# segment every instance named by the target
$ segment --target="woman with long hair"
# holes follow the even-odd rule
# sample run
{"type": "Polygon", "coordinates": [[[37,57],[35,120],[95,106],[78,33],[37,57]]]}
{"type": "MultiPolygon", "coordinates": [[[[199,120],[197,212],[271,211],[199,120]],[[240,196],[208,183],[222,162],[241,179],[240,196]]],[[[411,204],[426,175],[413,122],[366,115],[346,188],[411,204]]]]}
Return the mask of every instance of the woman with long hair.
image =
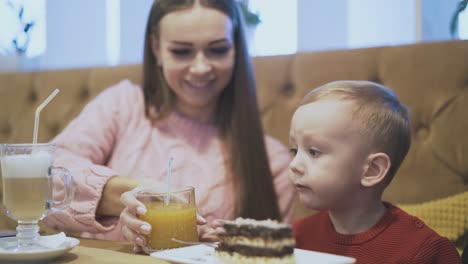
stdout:
{"type": "MultiPolygon", "coordinates": [[[[77,179],[78,192],[68,211],[51,214],[46,220],[49,225],[66,230],[84,231],[83,235],[97,238],[112,239],[125,238],[140,246],[145,243],[143,235],[149,232],[149,224],[137,218],[137,212],[144,212],[145,208],[135,197],[134,188],[148,183],[166,181],[166,161],[173,156],[173,184],[195,186],[198,213],[209,222],[215,219],[232,219],[239,216],[257,219],[276,219],[290,222],[292,215],[294,191],[288,177],[288,167],[290,156],[287,149],[277,141],[263,135],[251,63],[245,41],[242,16],[235,0],[158,0],[153,3],[147,22],[144,47],[143,81],[141,87],[128,81],[124,81],[106,90],[89,104],[78,117],[54,140],[59,147],[56,163],[69,168],[77,179]]],[[[209,238],[209,228],[200,228],[200,239],[209,238]]]]}

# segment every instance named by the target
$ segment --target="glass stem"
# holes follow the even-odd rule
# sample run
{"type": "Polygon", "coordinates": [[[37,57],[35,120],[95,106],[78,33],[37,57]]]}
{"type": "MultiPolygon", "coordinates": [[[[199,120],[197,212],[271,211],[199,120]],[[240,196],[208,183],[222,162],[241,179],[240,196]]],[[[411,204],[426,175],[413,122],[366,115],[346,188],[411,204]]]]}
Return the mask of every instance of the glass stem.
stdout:
{"type": "Polygon", "coordinates": [[[30,245],[37,241],[39,237],[39,231],[40,229],[37,221],[28,222],[22,221],[18,221],[18,225],[16,229],[17,231],[17,235],[16,235],[18,242],[18,246],[21,247],[29,246],[30,245]]]}

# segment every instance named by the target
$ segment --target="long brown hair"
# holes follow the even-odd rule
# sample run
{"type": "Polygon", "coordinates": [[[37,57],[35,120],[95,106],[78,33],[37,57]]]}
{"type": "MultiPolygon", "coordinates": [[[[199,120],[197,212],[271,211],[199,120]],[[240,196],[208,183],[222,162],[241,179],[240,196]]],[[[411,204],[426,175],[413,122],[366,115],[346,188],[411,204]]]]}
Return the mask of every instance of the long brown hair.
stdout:
{"type": "Polygon", "coordinates": [[[281,220],[275,191],[266,151],[263,132],[257,102],[253,70],[245,40],[242,15],[235,0],[158,0],[153,3],[149,16],[146,28],[144,52],[143,79],[142,88],[144,93],[147,115],[155,120],[159,117],[153,115],[151,109],[155,109],[160,118],[172,110],[175,95],[168,86],[152,52],[151,45],[151,35],[158,37],[160,20],[168,13],[183,9],[192,8],[196,1],[206,7],[221,11],[231,19],[234,27],[235,62],[232,79],[219,98],[215,119],[215,123],[226,146],[231,163],[231,169],[234,185],[234,192],[237,196],[235,211],[237,216],[259,219],[267,218],[281,220]]]}

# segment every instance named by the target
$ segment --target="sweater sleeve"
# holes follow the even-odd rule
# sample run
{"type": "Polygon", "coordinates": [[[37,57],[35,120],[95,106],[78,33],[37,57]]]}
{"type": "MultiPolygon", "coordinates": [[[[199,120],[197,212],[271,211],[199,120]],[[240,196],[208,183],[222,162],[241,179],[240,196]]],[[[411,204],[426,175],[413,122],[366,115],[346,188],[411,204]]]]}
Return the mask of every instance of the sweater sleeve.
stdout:
{"type": "Polygon", "coordinates": [[[271,170],[274,178],[274,185],[278,200],[278,204],[283,222],[289,223],[293,220],[295,191],[289,176],[289,164],[291,160],[291,156],[287,148],[278,141],[267,136],[266,142],[271,170]]]}
{"type": "Polygon", "coordinates": [[[432,239],[427,239],[421,247],[414,259],[411,263],[418,264],[429,264],[427,263],[436,264],[461,264],[461,259],[456,249],[452,243],[448,239],[444,237],[438,236],[432,239]]]}
{"type": "MultiPolygon", "coordinates": [[[[103,187],[111,177],[116,176],[116,172],[104,165],[112,154],[119,131],[119,123],[125,123],[126,117],[122,110],[121,100],[129,95],[130,88],[138,89],[128,81],[123,81],[118,84],[102,92],[85,107],[78,117],[71,122],[52,142],[56,144],[57,148],[55,153],[54,166],[64,167],[70,171],[74,179],[75,185],[75,195],[68,208],[61,211],[50,212],[44,220],[45,224],[56,229],[73,232],[89,232],[93,233],[110,231],[116,226],[112,224],[104,224],[96,219],[96,210],[102,195],[103,187]]],[[[64,185],[54,181],[54,200],[61,200],[65,193],[64,185]]]]}

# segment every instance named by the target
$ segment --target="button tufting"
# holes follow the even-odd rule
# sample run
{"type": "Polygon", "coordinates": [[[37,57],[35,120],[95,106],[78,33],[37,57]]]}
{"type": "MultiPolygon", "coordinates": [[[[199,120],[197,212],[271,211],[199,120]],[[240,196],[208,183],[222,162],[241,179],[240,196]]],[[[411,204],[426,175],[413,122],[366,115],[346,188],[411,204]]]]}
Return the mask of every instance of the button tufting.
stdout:
{"type": "Polygon", "coordinates": [[[55,124],[51,124],[49,127],[49,130],[52,135],[55,136],[60,132],[60,125],[57,123],[53,123],[55,124]]]}
{"type": "Polygon", "coordinates": [[[368,79],[368,80],[376,83],[384,85],[383,84],[381,78],[378,76],[374,76],[368,79]]]}
{"type": "Polygon", "coordinates": [[[420,139],[423,139],[428,137],[430,133],[429,129],[427,127],[423,126],[420,127],[420,128],[416,130],[416,137],[420,139]]]}
{"type": "Polygon", "coordinates": [[[423,228],[424,227],[424,223],[420,220],[416,218],[415,217],[414,222],[415,227],[419,228],[423,228]]]}
{"type": "Polygon", "coordinates": [[[34,103],[37,102],[38,98],[37,92],[33,89],[29,94],[27,99],[30,103],[34,103]]]}
{"type": "Polygon", "coordinates": [[[288,82],[286,83],[280,87],[280,93],[285,96],[289,96],[293,94],[295,90],[295,89],[294,85],[290,82],[288,82]]]}
{"type": "Polygon", "coordinates": [[[86,85],[82,85],[82,87],[80,93],[80,99],[84,101],[88,99],[90,95],[90,93],[89,89],[86,85]]]}
{"type": "Polygon", "coordinates": [[[11,135],[12,129],[10,125],[9,124],[5,124],[0,127],[0,132],[3,136],[7,136],[11,135]]]}

